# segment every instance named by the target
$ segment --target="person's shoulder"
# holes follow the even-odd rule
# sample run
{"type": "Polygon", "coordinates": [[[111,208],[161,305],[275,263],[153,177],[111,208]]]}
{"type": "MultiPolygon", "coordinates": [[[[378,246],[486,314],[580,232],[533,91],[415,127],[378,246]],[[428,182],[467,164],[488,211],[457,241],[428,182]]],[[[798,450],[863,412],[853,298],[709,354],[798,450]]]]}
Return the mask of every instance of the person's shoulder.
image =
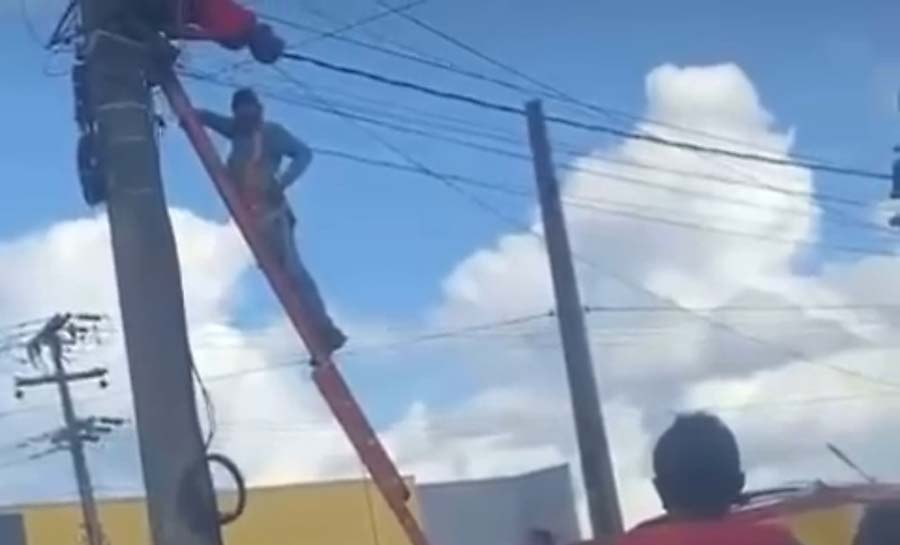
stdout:
{"type": "Polygon", "coordinates": [[[271,121],[265,121],[263,124],[263,130],[265,133],[272,134],[281,135],[286,133],[290,134],[288,130],[281,124],[277,122],[271,121]]]}
{"type": "Polygon", "coordinates": [[[728,523],[725,530],[735,535],[739,534],[745,537],[749,543],[764,545],[795,545],[797,542],[789,528],[776,522],[770,522],[743,520],[739,520],[728,523]]]}
{"type": "Polygon", "coordinates": [[[264,123],[263,128],[264,132],[267,136],[280,143],[287,144],[292,144],[298,140],[294,133],[292,132],[283,125],[276,122],[268,121],[264,123]]]}
{"type": "Polygon", "coordinates": [[[796,545],[796,541],[789,530],[780,525],[755,522],[744,520],[725,519],[714,521],[665,521],[636,527],[619,538],[614,545],[674,545],[688,542],[696,545],[719,544],[725,540],[733,545],[796,545]]]}

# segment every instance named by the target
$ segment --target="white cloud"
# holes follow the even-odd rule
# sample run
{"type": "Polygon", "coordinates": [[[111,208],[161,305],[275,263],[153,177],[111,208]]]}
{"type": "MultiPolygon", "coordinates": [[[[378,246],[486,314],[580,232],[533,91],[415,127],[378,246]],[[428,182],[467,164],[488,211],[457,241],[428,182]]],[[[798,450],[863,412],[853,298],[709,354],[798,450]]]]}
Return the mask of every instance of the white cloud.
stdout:
{"type": "MultiPolygon", "coordinates": [[[[679,313],[595,313],[588,320],[601,389],[614,408],[623,404],[641,414],[634,438],[621,440],[621,411],[609,409],[608,423],[617,460],[627,461],[618,470],[627,516],[632,521],[658,508],[649,491],[647,458],[634,453],[632,444],[646,450],[677,408],[773,402],[813,396],[860,396],[872,392],[865,382],[827,367],[842,367],[874,376],[900,376],[888,366],[872,362],[873,358],[891,358],[891,352],[870,350],[871,345],[885,346],[887,329],[872,326],[873,319],[890,323],[890,316],[863,311],[819,311],[802,307],[893,300],[882,288],[899,268],[889,259],[871,258],[827,268],[821,277],[802,277],[794,272],[793,261],[808,245],[789,241],[817,239],[820,210],[812,199],[797,196],[814,191],[812,175],[806,170],[737,162],[635,140],[609,149],[599,149],[575,164],[581,170],[565,178],[563,191],[570,236],[577,255],[583,302],[590,304],[703,307],[768,305],[799,306],[795,311],[752,315],[719,310],[702,316],[679,313]],[[633,218],[634,214],[670,221],[699,224],[700,230],[633,218]],[[664,171],[649,170],[633,164],[662,166],[664,171]],[[794,194],[757,187],[764,185],[787,189],[794,194]],[[715,177],[737,179],[737,183],[717,183],[715,177]],[[745,236],[722,235],[716,230],[737,231],[745,236]],[[643,185],[620,180],[639,177],[643,185]]],[[[647,78],[648,115],[666,125],[643,124],[640,128],[665,137],[783,156],[789,153],[793,134],[779,132],[749,79],[734,65],[681,68],[667,65],[654,70],[647,78]],[[671,128],[679,125],[726,137],[728,142],[671,128]]],[[[882,469],[889,457],[864,447],[871,436],[888,432],[885,407],[860,399],[843,404],[822,402],[827,411],[789,404],[772,419],[763,406],[728,417],[747,444],[747,462],[757,475],[765,468],[769,478],[790,479],[789,470],[822,455],[828,437],[857,446],[882,469]]],[[[531,233],[510,233],[461,262],[444,282],[445,301],[433,314],[434,321],[444,326],[504,318],[551,307],[550,283],[542,243],[531,233]]],[[[561,357],[555,344],[548,346],[535,339],[553,339],[552,322],[516,328],[517,342],[504,338],[481,341],[477,355],[466,358],[472,372],[493,385],[507,385],[564,402],[561,357]]],[[[839,476],[842,470],[819,463],[820,476],[839,476]]],[[[533,426],[523,421],[517,433],[531,437],[533,426]]],[[[557,434],[546,434],[544,443],[557,444],[557,434]]]]}

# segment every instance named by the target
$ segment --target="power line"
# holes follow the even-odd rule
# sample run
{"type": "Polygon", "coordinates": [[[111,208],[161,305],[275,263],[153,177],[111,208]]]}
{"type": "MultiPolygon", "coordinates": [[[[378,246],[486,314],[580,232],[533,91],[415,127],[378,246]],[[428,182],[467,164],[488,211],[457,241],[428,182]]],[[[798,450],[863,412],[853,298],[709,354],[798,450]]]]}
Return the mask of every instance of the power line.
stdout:
{"type": "Polygon", "coordinates": [[[321,33],[319,35],[295,45],[295,47],[303,47],[317,41],[325,39],[334,38],[350,31],[372,23],[390,16],[403,13],[414,8],[422,5],[429,0],[414,0],[407,3],[395,6],[389,6],[388,9],[373,14],[343,25],[335,29],[321,33]]]}
{"type": "MultiPolygon", "coordinates": [[[[832,364],[813,361],[800,351],[793,348],[772,343],[741,331],[728,324],[699,313],[694,312],[687,308],[647,287],[632,281],[623,275],[602,267],[580,256],[575,255],[579,261],[586,264],[634,289],[638,289],[671,306],[679,308],[709,323],[715,327],[724,330],[758,344],[776,349],[812,366],[819,367],[866,382],[900,390],[900,383],[896,383],[832,364]]],[[[372,131],[365,130],[367,134],[398,155],[422,173],[437,180],[458,192],[466,196],[480,208],[506,222],[511,222],[518,229],[524,229],[520,222],[512,220],[489,204],[468,194],[464,189],[460,188],[451,180],[436,173],[372,131]]],[[[284,77],[299,86],[306,87],[303,83],[295,79],[283,70],[278,70],[284,77]]],[[[543,240],[543,236],[530,230],[525,225],[524,230],[543,240]]]]}
{"type": "MultiPolygon", "coordinates": [[[[837,166],[793,157],[785,158],[702,145],[686,141],[671,139],[655,135],[617,128],[606,125],[585,122],[557,116],[548,116],[547,121],[562,126],[611,135],[624,139],[642,141],[654,144],[698,153],[721,156],[733,159],[762,163],[775,166],[805,168],[811,170],[864,178],[882,181],[891,180],[891,175],[857,168],[837,166]]],[[[437,98],[459,102],[507,114],[524,115],[524,111],[520,108],[453,91],[444,90],[386,76],[372,72],[326,61],[299,53],[285,53],[284,58],[310,64],[328,70],[366,79],[387,85],[423,93],[437,98]]]]}
{"type": "MultiPolygon", "coordinates": [[[[399,157],[417,171],[439,181],[459,195],[478,207],[493,212],[498,213],[493,207],[478,197],[472,195],[458,187],[454,180],[435,172],[391,142],[372,130],[345,115],[323,98],[318,96],[318,100],[324,104],[335,114],[349,122],[391,152],[399,157]]],[[[303,89],[312,96],[316,96],[306,84],[295,78],[285,70],[275,67],[276,71],[282,75],[286,80],[303,89]]]]}
{"type": "MultiPolygon", "coordinates": [[[[662,305],[585,305],[584,310],[587,314],[650,313],[703,314],[725,312],[740,312],[767,313],[809,311],[900,310],[900,303],[845,303],[847,304],[781,305],[726,305],[715,307],[691,307],[679,308],[662,305]]],[[[554,311],[548,311],[529,313],[489,322],[484,322],[442,330],[428,332],[393,341],[365,345],[348,350],[346,356],[358,356],[373,350],[393,350],[405,346],[454,339],[463,339],[474,333],[487,333],[518,325],[526,324],[554,317],[554,311]]],[[[288,358],[284,363],[270,364],[256,368],[244,369],[212,375],[204,380],[208,383],[215,383],[247,375],[294,367],[301,368],[302,354],[288,358]]],[[[48,403],[0,412],[0,417],[23,413],[47,410],[55,408],[56,404],[48,403]]],[[[100,397],[91,397],[80,400],[82,403],[102,400],[114,396],[127,395],[128,391],[122,390],[100,397]]],[[[484,342],[479,335],[478,342],[484,342]]]]}
{"type": "MultiPolygon", "coordinates": [[[[473,331],[454,331],[430,333],[379,343],[367,343],[349,350],[345,355],[348,359],[370,355],[374,352],[396,351],[420,344],[431,343],[479,343],[508,340],[526,340],[530,342],[553,334],[551,330],[523,329],[508,329],[508,325],[499,324],[495,326],[488,325],[473,331]]],[[[679,332],[684,324],[679,322],[655,326],[627,327],[594,326],[589,328],[592,343],[606,346],[613,345],[631,345],[646,346],[647,339],[679,332]]],[[[739,324],[730,318],[729,323],[736,327],[740,325],[763,325],[778,329],[787,325],[791,326],[793,336],[824,334],[834,335],[839,325],[832,322],[813,322],[807,325],[797,325],[795,320],[781,320],[773,321],[768,319],[764,322],[743,322],[739,324]]],[[[256,338],[251,334],[240,337],[240,342],[230,342],[226,339],[208,338],[193,344],[196,349],[212,351],[251,347],[265,350],[269,346],[268,339],[256,338]]],[[[875,326],[882,328],[888,327],[889,323],[871,321],[860,324],[855,322],[854,328],[864,325],[875,326]]],[[[303,359],[303,354],[297,353],[295,357],[290,358],[291,365],[303,359]]],[[[522,325],[538,321],[538,318],[526,321],[522,325]]],[[[707,312],[702,309],[691,309],[697,312],[707,312]]]]}
{"type": "Polygon", "coordinates": [[[830,249],[836,251],[846,253],[873,256],[898,257],[898,253],[891,251],[885,251],[869,247],[834,244],[826,244],[820,239],[792,238],[763,233],[742,231],[716,225],[706,222],[693,222],[674,218],[662,217],[652,214],[655,208],[607,199],[601,199],[597,198],[589,200],[564,198],[563,202],[574,207],[603,214],[623,217],[641,221],[661,224],[713,234],[754,239],[764,242],[788,245],[799,245],[830,249]],[[643,211],[650,209],[651,215],[643,211]],[[604,206],[611,203],[614,207],[604,206]]]}
{"type": "MultiPolygon", "coordinates": [[[[423,174],[438,180],[452,189],[466,196],[473,202],[483,209],[507,222],[512,221],[517,228],[522,228],[520,223],[510,219],[487,203],[470,195],[455,184],[455,180],[450,179],[439,174],[430,169],[375,133],[364,129],[368,135],[405,160],[409,166],[423,174]]],[[[873,378],[861,373],[828,364],[821,364],[821,366],[859,379],[900,388],[900,384],[895,385],[886,381],[873,378]]],[[[726,328],[733,333],[751,340],[755,342],[773,346],[772,344],[749,335],[733,328],[729,325],[713,320],[706,316],[693,313],[721,328],[726,328]]],[[[276,67],[277,71],[287,80],[305,89],[312,94],[304,83],[294,78],[287,72],[276,67]]],[[[640,289],[649,293],[663,301],[668,299],[645,287],[637,285],[640,289]]],[[[627,280],[605,270],[606,275],[611,275],[624,282],[631,283],[627,280]]],[[[366,77],[373,76],[380,79],[382,76],[361,71],[366,77]]],[[[802,360],[814,365],[819,365],[804,356],[802,360]]],[[[293,55],[301,60],[308,58],[300,55],[293,55]]],[[[341,115],[339,110],[332,108],[336,115],[341,115]]],[[[417,86],[408,82],[403,82],[403,85],[417,86]]],[[[792,350],[787,347],[779,347],[783,350],[792,350]]],[[[674,306],[682,307],[676,303],[670,302],[674,306]]],[[[686,312],[692,312],[687,309],[682,309],[686,312]]],[[[314,60],[314,64],[321,61],[314,60]]],[[[348,118],[349,122],[356,122],[348,118]]],[[[799,354],[796,350],[792,353],[799,354]]],[[[534,235],[540,237],[539,233],[534,235]]]]}
{"type": "MultiPolygon", "coordinates": [[[[738,413],[761,409],[800,409],[816,405],[861,402],[870,402],[874,400],[900,401],[900,394],[893,393],[822,396],[803,398],[776,399],[738,404],[710,405],[688,408],[674,408],[648,407],[651,412],[688,412],[701,411],[719,413],[738,413]]],[[[253,432],[290,435],[299,434],[323,434],[338,433],[338,431],[327,428],[325,424],[316,420],[301,422],[293,420],[268,419],[236,420],[224,422],[223,427],[239,433],[253,432]]],[[[446,414],[431,415],[427,421],[418,421],[410,424],[417,429],[431,432],[446,433],[455,432],[459,435],[473,435],[503,433],[488,425],[484,425],[476,418],[446,414]]],[[[571,414],[542,414],[539,422],[552,425],[571,421],[571,414]]],[[[765,417],[772,416],[766,412],[765,417]]]]}
{"type": "MultiPolygon", "coordinates": [[[[594,175],[609,180],[645,186],[669,192],[685,194],[706,199],[720,201],[738,205],[780,211],[806,217],[812,217],[807,211],[795,208],[766,206],[752,200],[704,192],[667,184],[566,164],[562,168],[569,171],[594,175]]],[[[868,207],[866,203],[851,201],[828,195],[818,195],[811,192],[792,190],[768,184],[747,182],[742,180],[718,177],[703,173],[682,171],[631,161],[600,157],[593,157],[595,161],[627,165],[632,167],[671,173],[684,176],[692,176],[718,182],[744,186],[759,190],[771,191],[791,196],[803,196],[817,200],[831,200],[844,203],[849,202],[868,207]]],[[[476,150],[525,161],[530,160],[526,154],[483,145],[452,137],[442,136],[428,131],[384,121],[346,111],[340,115],[366,123],[401,132],[439,140],[476,150]]],[[[833,212],[837,216],[826,216],[826,220],[852,227],[889,235],[895,238],[896,232],[886,227],[853,217],[820,203],[823,209],[833,212]]],[[[460,132],[497,140],[496,136],[475,133],[463,129],[460,132]]],[[[321,110],[316,104],[299,105],[321,110]]],[[[333,109],[325,108],[326,113],[336,113],[333,109]]],[[[513,142],[513,140],[500,137],[500,141],[513,142]]]]}
{"type": "MultiPolygon", "coordinates": [[[[413,0],[413,1],[370,15],[328,31],[321,32],[315,29],[316,35],[305,40],[292,45],[293,48],[301,48],[310,45],[315,42],[326,39],[335,38],[346,32],[372,23],[387,17],[421,5],[429,0],[413,0]]],[[[218,73],[225,73],[253,63],[253,59],[246,59],[246,60],[235,62],[219,70],[218,73]]],[[[272,18],[269,16],[263,16],[263,19],[272,18]]]]}
{"type": "MultiPolygon", "coordinates": [[[[359,29],[363,33],[370,36],[381,44],[389,45],[400,49],[402,51],[390,50],[400,55],[407,55],[418,59],[448,66],[452,69],[455,65],[448,61],[423,51],[419,48],[399,41],[395,38],[387,38],[374,32],[371,25],[367,23],[366,28],[359,29]]],[[[330,23],[342,26],[350,24],[345,20],[331,14],[317,6],[298,3],[293,7],[330,23]]],[[[287,19],[283,17],[275,17],[280,24],[300,31],[311,32],[309,25],[287,19]]],[[[328,36],[332,40],[347,43],[361,42],[366,43],[349,36],[347,31],[338,35],[328,36]]],[[[387,8],[383,13],[385,18],[403,11],[412,11],[412,7],[419,7],[415,5],[404,9],[387,8]]],[[[371,44],[374,49],[381,46],[371,44]]],[[[383,19],[379,16],[378,20],[383,19]]]]}
{"type": "MultiPolygon", "coordinates": [[[[809,218],[814,217],[806,210],[781,206],[767,206],[750,199],[716,194],[624,175],[566,163],[561,168],[567,171],[592,175],[603,179],[648,187],[659,190],[742,206],[777,211],[809,218]]],[[[366,116],[344,111],[341,115],[361,122],[378,126],[391,130],[452,143],[460,146],[509,158],[527,161],[529,157],[523,153],[479,144],[453,137],[438,135],[432,132],[380,120],[366,116]]],[[[886,227],[845,215],[826,216],[826,220],[861,229],[871,231],[896,237],[896,232],[886,227]]],[[[790,194],[787,190],[782,191],[776,186],[764,184],[754,184],[733,179],[704,176],[713,181],[742,185],[759,190],[790,194]]],[[[615,164],[627,164],[636,168],[674,172],[670,169],[632,162],[618,161],[614,159],[594,158],[597,162],[609,162],[615,164]]],[[[815,193],[799,192],[816,199],[815,193]]],[[[693,174],[680,170],[679,175],[688,176],[693,174]]],[[[321,109],[314,105],[307,105],[314,109],[321,109]]],[[[695,173],[699,177],[704,177],[703,173],[695,173]]],[[[335,111],[325,110],[331,113],[335,111]]],[[[833,212],[839,212],[829,208],[833,212]]]]}
{"type": "MultiPolygon", "coordinates": [[[[347,111],[335,105],[323,106],[316,102],[308,102],[287,98],[276,94],[265,93],[271,98],[293,105],[305,107],[398,132],[430,138],[505,157],[527,161],[528,157],[523,153],[476,143],[378,119],[347,111]]],[[[806,209],[781,206],[767,206],[753,200],[732,196],[716,194],[590,168],[572,165],[567,163],[560,168],[573,172],[589,174],[606,180],[648,187],[658,190],[742,206],[778,211],[808,218],[814,218],[806,209]]],[[[595,157],[594,160],[686,176],[690,176],[728,184],[745,186],[758,190],[778,192],[792,197],[804,195],[811,198],[824,200],[826,196],[819,196],[810,192],[792,190],[768,184],[756,184],[740,180],[720,177],[618,159],[595,157]]],[[[847,226],[896,237],[894,230],[844,214],[823,216],[825,220],[847,226]]],[[[746,234],[731,229],[715,228],[718,233],[766,239],[766,235],[746,234]]],[[[209,79],[194,74],[188,76],[207,82],[231,86],[231,84],[209,79]]],[[[849,253],[870,253],[878,250],[866,248],[851,248],[849,253]]],[[[697,229],[697,224],[689,224],[676,219],[673,225],[697,229]]],[[[463,129],[459,132],[485,137],[490,136],[463,129]]],[[[595,206],[595,212],[611,212],[595,206]]],[[[795,239],[784,239],[780,241],[793,243],[795,239]]],[[[839,211],[819,205],[837,214],[839,211]]],[[[662,222],[672,224],[672,220],[663,219],[662,222]]],[[[650,220],[644,215],[637,219],[650,220]]],[[[829,196],[833,201],[841,198],[829,196]]],[[[576,198],[570,202],[579,202],[576,198]]]]}
{"type": "MultiPolygon", "coordinates": [[[[648,215],[641,210],[649,207],[635,204],[603,200],[599,203],[583,199],[569,198],[565,202],[579,207],[607,214],[622,216],[645,221],[652,221],[673,226],[786,244],[801,244],[827,247],[843,252],[870,255],[884,255],[891,256],[895,254],[870,248],[840,245],[827,245],[818,240],[795,239],[757,233],[749,233],[722,227],[648,215]],[[638,211],[604,208],[603,203],[640,209],[638,211]]],[[[374,125],[406,133],[435,138],[480,150],[502,155],[522,160],[527,160],[527,156],[521,153],[475,144],[450,137],[442,136],[415,128],[383,121],[345,111],[329,103],[323,106],[314,104],[300,104],[333,114],[341,118],[374,125]]],[[[705,198],[746,206],[763,207],[759,203],[731,197],[720,196],[640,179],[578,167],[568,167],[570,170],[592,174],[617,181],[647,186],[675,193],[685,193],[705,198]]],[[[882,227],[850,219],[843,222],[864,229],[895,234],[882,227]]],[[[530,194],[495,185],[493,189],[525,197],[530,194]]],[[[464,181],[459,178],[440,173],[447,180],[472,184],[471,180],[464,181]]],[[[775,208],[773,209],[809,216],[795,209],[775,208]]],[[[286,72],[279,69],[280,74],[294,83],[298,83],[286,72]]],[[[419,163],[410,171],[422,173],[423,164],[419,163]]],[[[490,188],[490,184],[479,182],[478,185],[490,188]]],[[[397,152],[397,148],[392,146],[392,151],[397,152]]],[[[320,105],[325,103],[320,99],[320,105]]]]}
{"type": "Polygon", "coordinates": [[[632,280],[625,275],[602,267],[591,261],[578,256],[579,261],[617,280],[626,286],[646,294],[669,306],[678,311],[683,312],[709,324],[714,328],[730,333],[760,346],[775,350],[798,361],[811,366],[830,370],[836,373],[844,375],[869,384],[900,390],[900,383],[873,376],[837,365],[812,360],[800,350],[784,345],[768,341],[742,331],[728,323],[682,305],[672,298],[659,293],[650,288],[632,280]]]}
{"type": "MultiPolygon", "coordinates": [[[[747,312],[758,313],[812,311],[841,311],[864,310],[900,310],[900,303],[840,303],[838,304],[814,304],[810,305],[794,304],[772,305],[727,305],[706,307],[702,308],[692,307],[692,311],[709,313],[716,312],[747,312]]],[[[681,310],[670,306],[650,305],[618,305],[614,306],[598,305],[589,305],[584,308],[587,313],[662,313],[681,312],[681,310]]]]}
{"type": "MultiPolygon", "coordinates": [[[[821,241],[802,239],[787,238],[759,233],[750,233],[717,226],[649,215],[641,211],[627,210],[605,207],[595,201],[568,198],[563,201],[573,206],[610,215],[615,215],[643,221],[648,221],[678,227],[697,230],[702,232],[750,238],[768,242],[791,245],[796,244],[826,247],[842,252],[869,255],[894,256],[894,253],[881,251],[876,249],[842,245],[826,245],[821,241]]],[[[417,172],[440,181],[478,206],[494,215],[500,213],[508,223],[510,218],[479,198],[457,188],[456,183],[465,183],[457,177],[446,176],[429,168],[377,134],[359,125],[360,119],[329,104],[324,99],[318,98],[330,112],[355,124],[366,132],[371,137],[402,158],[417,172]]],[[[495,184],[476,182],[478,186],[518,196],[531,196],[527,193],[495,184]]],[[[305,89],[312,94],[307,85],[301,82],[282,69],[274,68],[287,80],[305,89]]],[[[607,203],[641,209],[647,207],[606,200],[607,203]]]]}
{"type": "MultiPolygon", "coordinates": [[[[504,71],[520,78],[543,90],[542,96],[566,104],[577,106],[585,110],[603,115],[609,119],[620,117],[632,121],[641,122],[702,137],[748,148],[754,148],[762,151],[771,152],[775,151],[754,146],[748,142],[701,130],[665,122],[634,114],[613,108],[592,103],[579,99],[564,91],[558,87],[547,83],[521,70],[510,64],[497,59],[430,24],[410,13],[397,13],[398,16],[446,42],[504,71]]],[[[390,8],[389,4],[383,0],[375,0],[380,6],[390,8]]],[[[804,158],[816,161],[824,162],[806,154],[804,158]]]]}
{"type": "MultiPolygon", "coordinates": [[[[514,83],[460,67],[448,62],[424,57],[417,53],[407,53],[347,36],[333,36],[332,39],[400,59],[486,83],[496,85],[503,88],[521,93],[534,93],[534,90],[514,83]]],[[[273,15],[264,15],[264,18],[287,27],[306,32],[312,32],[315,27],[273,15]]],[[[552,96],[545,93],[540,94],[545,97],[552,96]]]]}
{"type": "MultiPolygon", "coordinates": [[[[564,203],[579,209],[638,220],[705,232],[752,239],[779,244],[814,246],[852,254],[884,256],[895,256],[895,253],[867,247],[828,244],[816,239],[790,238],[766,234],[741,231],[713,225],[651,215],[643,212],[648,207],[604,199],[593,199],[563,198],[564,203]],[[603,204],[611,204],[617,206],[632,206],[631,210],[605,206],[603,204]]],[[[428,177],[439,176],[444,180],[523,198],[532,197],[530,192],[478,179],[431,170],[427,173],[418,168],[378,159],[369,158],[338,150],[316,147],[312,151],[324,156],[328,156],[392,170],[424,175],[428,177]]]]}
{"type": "MultiPolygon", "coordinates": [[[[669,174],[730,185],[777,193],[793,198],[818,201],[823,210],[830,211],[838,215],[825,215],[824,220],[896,237],[896,231],[843,213],[834,208],[825,206],[824,202],[832,202],[845,206],[854,206],[868,210],[871,205],[865,202],[834,195],[789,188],[783,188],[776,185],[719,176],[710,173],[665,167],[622,158],[599,156],[590,156],[591,161],[669,174]]],[[[336,109],[341,109],[343,117],[352,117],[356,120],[398,132],[437,140],[479,151],[517,160],[528,161],[529,157],[523,152],[494,147],[384,120],[383,118],[398,119],[402,122],[408,122],[409,118],[387,115],[382,111],[358,113],[358,107],[344,105],[325,107],[316,102],[310,102],[266,90],[262,93],[270,98],[290,105],[307,108],[334,115],[336,109]]],[[[706,192],[629,176],[567,163],[560,167],[570,172],[590,174],[609,180],[646,186],[674,193],[680,193],[740,205],[781,211],[811,217],[807,210],[798,208],[767,206],[749,199],[706,192]]],[[[516,145],[522,145],[521,140],[501,135],[488,133],[466,127],[456,127],[414,118],[412,122],[438,129],[516,145]]],[[[186,76],[203,82],[230,87],[239,87],[239,83],[223,81],[197,72],[186,72],[186,76]]],[[[572,151],[563,149],[562,153],[568,157],[579,159],[589,156],[583,151],[572,151]]]]}
{"type": "Polygon", "coordinates": [[[217,414],[215,404],[204,380],[192,358],[191,361],[191,371],[198,385],[203,400],[207,418],[208,430],[204,442],[205,450],[209,450],[216,436],[217,430],[217,414]]]}
{"type": "MultiPolygon", "coordinates": [[[[747,147],[748,143],[720,137],[707,133],[656,121],[607,108],[596,106],[577,99],[556,87],[539,80],[506,63],[501,62],[487,55],[475,48],[421,20],[412,14],[403,13],[398,15],[420,28],[425,30],[447,42],[491,64],[552,92],[556,97],[591,110],[599,112],[609,117],[615,114],[638,121],[698,134],[706,138],[713,138],[747,147]]],[[[848,217],[841,211],[832,209],[831,211],[839,217],[844,218],[843,223],[859,225],[861,223],[848,217]]],[[[647,141],[661,143],[661,137],[644,131],[639,133],[645,135],[647,141]]],[[[870,228],[885,232],[890,232],[883,226],[876,226],[863,221],[870,228]]],[[[381,6],[388,6],[384,0],[376,0],[381,6]]],[[[806,156],[807,161],[823,162],[806,156]]],[[[766,184],[758,184],[766,187],[766,184]]]]}

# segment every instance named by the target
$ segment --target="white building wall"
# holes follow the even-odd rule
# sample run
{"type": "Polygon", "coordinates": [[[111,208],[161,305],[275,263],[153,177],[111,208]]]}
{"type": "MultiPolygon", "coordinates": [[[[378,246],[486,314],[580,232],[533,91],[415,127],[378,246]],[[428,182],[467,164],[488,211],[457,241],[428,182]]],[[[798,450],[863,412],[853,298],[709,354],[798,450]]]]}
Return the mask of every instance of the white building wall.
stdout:
{"type": "Polygon", "coordinates": [[[559,466],[518,476],[486,480],[456,482],[417,486],[425,531],[434,545],[568,545],[580,539],[570,476],[568,466],[559,466]]]}

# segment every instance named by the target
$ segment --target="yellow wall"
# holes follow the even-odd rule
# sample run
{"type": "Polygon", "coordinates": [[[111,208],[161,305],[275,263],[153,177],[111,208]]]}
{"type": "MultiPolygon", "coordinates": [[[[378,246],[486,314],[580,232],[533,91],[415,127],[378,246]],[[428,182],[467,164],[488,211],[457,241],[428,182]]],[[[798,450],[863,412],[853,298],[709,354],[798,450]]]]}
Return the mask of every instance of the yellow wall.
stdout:
{"type": "Polygon", "coordinates": [[[849,503],[835,507],[808,511],[785,518],[795,537],[804,545],[852,545],[863,511],[862,505],[849,503]]]}
{"type": "MultiPolygon", "coordinates": [[[[79,504],[59,504],[50,506],[35,506],[27,508],[22,511],[28,545],[73,545],[84,543],[77,538],[81,533],[82,518],[79,504]]],[[[144,510],[143,502],[134,501],[103,502],[99,507],[104,532],[111,545],[151,545],[149,539],[149,531],[144,510]]]]}
{"type": "MultiPolygon", "coordinates": [[[[251,489],[244,516],[223,529],[225,545],[389,545],[408,545],[408,541],[374,485],[357,481],[338,481],[334,482],[251,489]]],[[[77,545],[81,521],[78,504],[61,504],[49,506],[30,506],[22,510],[29,545],[77,545]]],[[[111,545],[151,545],[143,502],[134,500],[101,501],[100,512],[103,529],[111,545]]],[[[234,500],[226,495],[219,501],[225,511],[231,508],[234,500]]],[[[413,495],[410,506],[418,517],[414,486],[410,484],[413,495]]]]}

